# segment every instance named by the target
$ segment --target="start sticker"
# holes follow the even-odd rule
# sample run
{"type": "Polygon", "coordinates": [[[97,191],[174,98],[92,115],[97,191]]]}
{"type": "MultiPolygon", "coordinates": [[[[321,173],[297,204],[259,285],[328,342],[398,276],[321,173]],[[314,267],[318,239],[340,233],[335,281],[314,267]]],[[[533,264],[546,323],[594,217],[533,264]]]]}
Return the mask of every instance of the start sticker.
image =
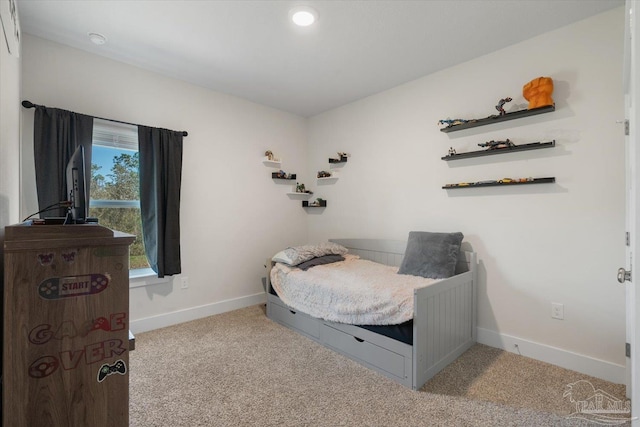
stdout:
{"type": "Polygon", "coordinates": [[[70,276],[58,278],[50,278],[45,280],[38,285],[38,292],[41,297],[48,300],[96,294],[101,292],[108,287],[110,279],[109,275],[101,274],[91,274],[89,275],[70,276]]]}

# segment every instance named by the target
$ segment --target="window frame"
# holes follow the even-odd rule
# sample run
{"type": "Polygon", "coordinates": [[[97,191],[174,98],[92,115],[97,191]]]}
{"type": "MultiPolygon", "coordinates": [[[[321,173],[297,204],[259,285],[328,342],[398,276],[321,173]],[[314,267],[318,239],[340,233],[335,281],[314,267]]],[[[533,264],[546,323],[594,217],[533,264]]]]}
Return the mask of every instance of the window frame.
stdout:
{"type": "MultiPolygon", "coordinates": [[[[122,124],[99,119],[94,119],[94,127],[92,141],[92,147],[97,146],[135,152],[138,152],[138,140],[137,127],[132,125],[122,124]]],[[[149,267],[143,268],[129,269],[129,276],[130,288],[146,286],[156,284],[169,282],[171,278],[158,278],[157,274],[149,267]]],[[[125,209],[129,208],[140,209],[140,200],[107,200],[90,198],[89,203],[89,208],[108,208],[125,209]]]]}

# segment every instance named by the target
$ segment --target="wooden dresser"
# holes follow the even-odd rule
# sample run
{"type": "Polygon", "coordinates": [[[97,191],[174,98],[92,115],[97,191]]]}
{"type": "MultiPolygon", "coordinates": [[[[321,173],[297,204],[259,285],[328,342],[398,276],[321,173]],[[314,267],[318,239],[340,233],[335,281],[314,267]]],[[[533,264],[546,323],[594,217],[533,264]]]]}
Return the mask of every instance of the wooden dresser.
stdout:
{"type": "Polygon", "coordinates": [[[4,426],[18,427],[49,426],[108,427],[128,426],[129,308],[129,246],[136,237],[93,224],[73,225],[31,225],[26,223],[5,227],[4,256],[4,300],[2,418],[4,426]]]}

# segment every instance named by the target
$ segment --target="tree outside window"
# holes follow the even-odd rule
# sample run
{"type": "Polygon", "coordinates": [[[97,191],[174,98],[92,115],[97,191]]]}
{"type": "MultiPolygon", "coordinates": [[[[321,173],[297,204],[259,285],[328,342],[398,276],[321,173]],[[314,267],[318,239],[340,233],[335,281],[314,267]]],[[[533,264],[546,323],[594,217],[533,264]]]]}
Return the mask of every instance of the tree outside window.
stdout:
{"type": "Polygon", "coordinates": [[[143,245],[139,195],[139,155],[137,149],[137,129],[133,127],[129,129],[115,128],[113,126],[94,124],[94,137],[91,169],[90,200],[89,216],[98,218],[100,224],[109,228],[131,234],[136,236],[136,240],[130,247],[130,269],[149,268],[143,245]]]}

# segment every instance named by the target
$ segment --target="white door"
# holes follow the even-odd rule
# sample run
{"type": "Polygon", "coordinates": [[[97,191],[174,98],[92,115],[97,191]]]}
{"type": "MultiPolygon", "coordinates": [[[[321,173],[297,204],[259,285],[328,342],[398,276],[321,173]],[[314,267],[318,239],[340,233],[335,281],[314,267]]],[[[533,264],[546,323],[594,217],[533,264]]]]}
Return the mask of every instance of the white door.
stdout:
{"type": "Polygon", "coordinates": [[[640,49],[640,30],[636,24],[637,13],[640,13],[640,4],[638,0],[626,0],[624,71],[625,107],[628,132],[626,139],[627,153],[626,157],[627,169],[626,185],[627,189],[627,228],[628,232],[626,249],[627,259],[626,265],[618,274],[618,280],[626,284],[626,306],[627,330],[626,334],[630,355],[627,359],[627,393],[631,400],[633,425],[640,426],[640,361],[640,315],[640,296],[637,290],[637,284],[640,284],[640,235],[640,178],[640,148],[638,127],[640,126],[639,106],[640,100],[640,49]]]}

